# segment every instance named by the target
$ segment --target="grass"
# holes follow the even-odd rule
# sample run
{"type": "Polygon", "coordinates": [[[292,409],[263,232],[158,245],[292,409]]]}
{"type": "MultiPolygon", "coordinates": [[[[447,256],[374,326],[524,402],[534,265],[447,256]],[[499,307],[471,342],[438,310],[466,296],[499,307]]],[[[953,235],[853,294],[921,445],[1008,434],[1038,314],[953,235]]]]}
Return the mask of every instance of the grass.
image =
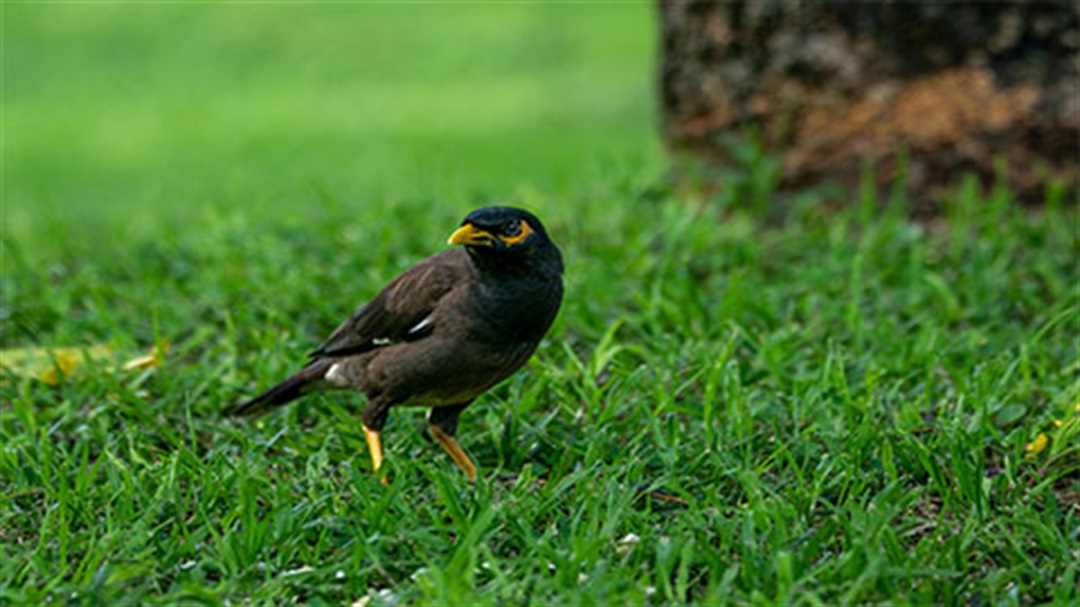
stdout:
{"type": "Polygon", "coordinates": [[[864,191],[842,210],[828,212],[812,192],[787,200],[783,221],[777,221],[768,159],[757,156],[722,177],[731,186],[716,196],[687,198],[667,187],[647,103],[651,8],[514,5],[496,17],[478,7],[430,8],[424,19],[398,8],[11,6],[6,10],[6,167],[2,318],[5,349],[105,344],[114,358],[88,360],[55,386],[23,368],[0,381],[1,600],[7,603],[277,602],[368,603],[825,603],[1070,604],[1077,599],[1080,404],[1076,212],[1050,187],[1047,207],[1035,212],[1013,205],[1008,191],[960,181],[934,224],[906,220],[902,191],[885,202],[864,191]],[[386,431],[391,487],[371,475],[352,395],[314,397],[253,423],[222,419],[220,410],[287,374],[350,310],[409,264],[439,249],[464,212],[489,200],[513,200],[539,211],[567,256],[569,295],[554,329],[527,368],[482,398],[463,416],[459,437],[482,470],[474,487],[424,434],[421,411],[395,410],[386,431]],[[349,64],[328,49],[310,59],[303,51],[319,39],[384,49],[400,38],[417,49],[399,63],[373,59],[371,95],[410,91],[386,118],[303,108],[335,90],[349,64]],[[138,104],[92,73],[71,84],[85,102],[44,130],[46,112],[65,102],[55,83],[28,74],[80,72],[159,78],[161,87],[130,86],[149,112],[182,106],[190,86],[205,86],[203,131],[169,114],[152,131],[122,128],[127,112],[99,114],[112,101],[138,104]],[[168,342],[161,366],[122,372],[117,364],[168,342]],[[117,30],[143,41],[141,54],[113,56],[117,30]],[[521,40],[569,22],[557,45],[525,45],[521,40]],[[388,28],[374,41],[355,34],[367,18],[388,28]],[[168,44],[159,29],[185,30],[191,39],[168,44]],[[475,98],[452,76],[474,73],[475,98]],[[206,152],[182,163],[178,142],[206,152]],[[470,52],[443,45],[470,32],[470,52]],[[52,44],[59,36],[83,49],[69,54],[52,44]],[[232,87],[229,80],[251,68],[250,82],[232,87]],[[1042,433],[1050,440],[1044,451],[1027,449],[1042,433]],[[566,88],[580,79],[595,86],[582,93],[566,88]],[[422,103],[448,90],[449,105],[422,103]],[[247,131],[220,135],[235,118],[247,131]],[[90,123],[118,126],[89,134],[90,123]]]}

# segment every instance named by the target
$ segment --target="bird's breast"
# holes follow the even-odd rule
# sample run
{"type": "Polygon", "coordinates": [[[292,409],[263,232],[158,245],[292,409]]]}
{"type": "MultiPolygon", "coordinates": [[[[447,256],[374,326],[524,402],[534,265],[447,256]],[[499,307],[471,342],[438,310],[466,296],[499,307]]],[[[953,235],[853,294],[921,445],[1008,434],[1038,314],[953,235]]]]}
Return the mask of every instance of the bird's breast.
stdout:
{"type": "Polygon", "coordinates": [[[542,338],[552,323],[561,303],[562,295],[562,282],[521,281],[517,283],[504,284],[494,288],[482,288],[477,290],[475,304],[480,313],[477,318],[477,328],[500,340],[519,341],[525,344],[534,344],[542,338]]]}

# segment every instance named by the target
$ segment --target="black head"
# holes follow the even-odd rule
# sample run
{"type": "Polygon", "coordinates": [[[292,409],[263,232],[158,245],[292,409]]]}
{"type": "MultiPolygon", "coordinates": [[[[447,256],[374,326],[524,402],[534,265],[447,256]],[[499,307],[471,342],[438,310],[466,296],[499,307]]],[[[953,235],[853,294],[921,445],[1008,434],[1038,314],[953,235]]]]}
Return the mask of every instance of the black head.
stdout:
{"type": "Polygon", "coordinates": [[[449,243],[464,246],[474,260],[486,267],[510,267],[521,264],[538,265],[561,274],[562,268],[561,255],[549,238],[543,225],[535,215],[520,208],[493,206],[475,210],[465,217],[460,228],[450,236],[449,243]]]}

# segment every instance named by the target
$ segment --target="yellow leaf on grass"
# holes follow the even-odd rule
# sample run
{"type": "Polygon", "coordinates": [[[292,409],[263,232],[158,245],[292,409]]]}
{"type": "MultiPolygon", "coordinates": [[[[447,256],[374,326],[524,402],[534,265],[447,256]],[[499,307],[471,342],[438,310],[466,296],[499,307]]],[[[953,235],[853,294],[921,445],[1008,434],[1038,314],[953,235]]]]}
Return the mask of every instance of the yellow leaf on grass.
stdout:
{"type": "MultiPolygon", "coordinates": [[[[112,359],[115,353],[111,346],[103,344],[84,347],[34,348],[16,348],[0,350],[0,367],[12,374],[36,378],[44,383],[55,385],[70,377],[86,362],[112,359]]],[[[132,359],[121,366],[121,370],[144,369],[159,366],[168,347],[168,343],[164,343],[149,354],[132,359]]],[[[109,366],[109,370],[115,370],[115,366],[109,366]]]]}
{"type": "Polygon", "coordinates": [[[111,350],[107,345],[99,345],[81,348],[74,347],[52,348],[16,348],[0,351],[0,367],[14,374],[35,377],[44,382],[54,385],[68,377],[81,365],[88,360],[98,360],[111,355],[111,350]]]}
{"type": "Polygon", "coordinates": [[[1028,459],[1031,459],[1035,457],[1044,450],[1045,450],[1049,443],[1049,438],[1046,433],[1040,433],[1036,438],[1025,447],[1026,455],[1024,456],[1028,459]]]}
{"type": "Polygon", "coordinates": [[[156,368],[162,364],[164,356],[168,351],[170,345],[168,341],[164,341],[149,354],[132,359],[126,362],[122,365],[121,369],[126,371],[130,370],[156,368]]]}
{"type": "Polygon", "coordinates": [[[72,373],[79,363],[81,359],[77,353],[68,351],[53,352],[54,364],[43,372],[39,377],[43,382],[53,385],[58,384],[61,378],[67,378],[72,373]]]}

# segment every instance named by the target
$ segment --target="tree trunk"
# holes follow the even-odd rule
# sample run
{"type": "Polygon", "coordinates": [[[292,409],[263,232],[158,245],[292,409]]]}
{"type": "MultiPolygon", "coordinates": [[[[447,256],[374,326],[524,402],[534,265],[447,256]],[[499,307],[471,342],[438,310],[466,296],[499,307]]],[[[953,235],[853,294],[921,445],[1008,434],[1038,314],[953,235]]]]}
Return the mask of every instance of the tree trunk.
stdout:
{"type": "Polygon", "coordinates": [[[713,162],[730,162],[725,141],[753,126],[765,148],[781,157],[781,187],[795,188],[831,180],[854,184],[867,164],[881,185],[898,177],[898,152],[907,157],[905,183],[918,200],[932,201],[966,169],[988,182],[1001,175],[1024,199],[1041,200],[1048,179],[1060,179],[1075,188],[1080,138],[1080,4],[1074,1],[955,4],[890,0],[871,3],[811,0],[742,0],[699,2],[660,0],[663,52],[660,80],[664,135],[670,146],[713,162]]]}

